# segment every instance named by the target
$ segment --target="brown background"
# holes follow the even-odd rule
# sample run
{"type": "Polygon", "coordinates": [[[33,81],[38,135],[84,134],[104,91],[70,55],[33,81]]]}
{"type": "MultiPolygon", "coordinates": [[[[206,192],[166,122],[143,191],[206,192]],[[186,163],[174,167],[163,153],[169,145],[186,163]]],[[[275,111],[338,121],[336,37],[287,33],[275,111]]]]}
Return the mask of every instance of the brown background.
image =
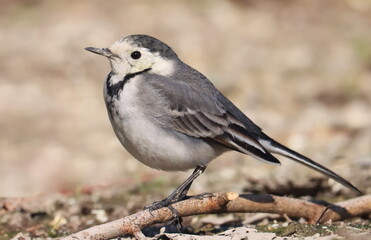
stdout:
{"type": "MultiPolygon", "coordinates": [[[[108,61],[83,50],[86,46],[107,47],[119,38],[130,34],[143,33],[154,36],[169,44],[184,61],[202,72],[224,93],[271,136],[334,170],[364,190],[370,191],[371,161],[371,2],[366,0],[328,1],[315,0],[297,1],[228,1],[84,1],[20,1],[2,0],[0,4],[0,190],[1,196],[21,196],[77,189],[83,186],[119,184],[130,186],[150,181],[162,184],[170,190],[186,178],[190,173],[165,173],[150,169],[135,160],[121,147],[112,130],[106,112],[102,96],[102,84],[109,71],[108,61]]],[[[283,167],[270,166],[238,153],[228,153],[212,162],[206,172],[192,188],[192,192],[232,190],[240,191],[247,179],[252,178],[262,181],[306,181],[309,176],[319,176],[311,170],[283,158],[283,167]]]]}

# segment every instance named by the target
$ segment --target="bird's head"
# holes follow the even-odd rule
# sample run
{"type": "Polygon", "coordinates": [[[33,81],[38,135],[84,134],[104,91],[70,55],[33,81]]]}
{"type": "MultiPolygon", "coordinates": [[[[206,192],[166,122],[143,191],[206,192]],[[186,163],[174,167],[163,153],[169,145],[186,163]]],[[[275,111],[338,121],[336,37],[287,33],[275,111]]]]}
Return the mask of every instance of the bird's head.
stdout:
{"type": "Polygon", "coordinates": [[[86,50],[106,57],[110,60],[112,71],[116,74],[124,76],[137,73],[144,71],[149,71],[152,73],[167,76],[171,75],[174,71],[175,63],[179,61],[175,52],[166,44],[157,39],[147,35],[130,35],[130,36],[122,38],[113,43],[109,48],[103,48],[87,47],[86,50]]]}

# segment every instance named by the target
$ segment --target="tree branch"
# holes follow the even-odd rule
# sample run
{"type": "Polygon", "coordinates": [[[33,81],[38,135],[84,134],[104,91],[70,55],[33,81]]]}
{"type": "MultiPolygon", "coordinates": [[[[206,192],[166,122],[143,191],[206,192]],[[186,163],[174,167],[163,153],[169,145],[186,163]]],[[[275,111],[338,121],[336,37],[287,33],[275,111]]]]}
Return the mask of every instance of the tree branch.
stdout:
{"type": "MultiPolygon", "coordinates": [[[[171,206],[178,211],[180,217],[202,214],[222,213],[263,212],[268,213],[285,214],[289,217],[294,218],[304,218],[310,223],[314,223],[318,222],[323,223],[330,220],[336,221],[363,215],[371,214],[371,194],[335,204],[324,203],[271,195],[261,195],[229,193],[217,193],[212,196],[203,199],[191,198],[174,204],[171,206]]],[[[171,221],[173,218],[172,212],[167,208],[162,208],[154,211],[144,210],[129,216],[110,222],[92,227],[63,238],[64,240],[81,239],[105,239],[118,237],[124,235],[133,235],[138,239],[146,239],[141,230],[157,223],[165,223],[171,221]]]]}

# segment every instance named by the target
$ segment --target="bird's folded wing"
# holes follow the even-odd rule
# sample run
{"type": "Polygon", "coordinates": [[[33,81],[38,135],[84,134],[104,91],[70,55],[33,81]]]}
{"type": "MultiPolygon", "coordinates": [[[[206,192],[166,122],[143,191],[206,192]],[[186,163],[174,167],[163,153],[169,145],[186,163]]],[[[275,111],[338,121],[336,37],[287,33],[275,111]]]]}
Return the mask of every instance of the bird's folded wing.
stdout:
{"type": "Polygon", "coordinates": [[[189,136],[197,138],[203,138],[228,148],[234,150],[253,156],[260,160],[271,163],[280,164],[280,162],[264,148],[242,123],[231,113],[227,111],[223,104],[219,101],[218,96],[219,93],[212,84],[202,82],[206,85],[193,85],[161,78],[156,78],[151,83],[153,88],[166,99],[169,114],[170,114],[168,122],[174,130],[189,136]]]}
{"type": "Polygon", "coordinates": [[[184,111],[172,111],[174,115],[172,123],[173,123],[173,128],[180,132],[193,137],[209,139],[222,145],[227,148],[241,152],[255,157],[260,160],[271,163],[280,164],[278,160],[267,151],[264,148],[255,138],[251,136],[241,123],[229,113],[225,112],[222,115],[212,114],[196,111],[188,108],[184,111]]]}

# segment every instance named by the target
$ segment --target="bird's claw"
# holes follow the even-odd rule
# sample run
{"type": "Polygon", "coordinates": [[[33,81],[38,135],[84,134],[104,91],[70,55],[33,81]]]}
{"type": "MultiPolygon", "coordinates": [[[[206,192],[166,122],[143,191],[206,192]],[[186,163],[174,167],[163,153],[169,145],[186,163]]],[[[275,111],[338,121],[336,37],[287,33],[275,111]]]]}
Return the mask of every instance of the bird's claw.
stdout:
{"type": "Polygon", "coordinates": [[[190,196],[190,198],[198,199],[200,200],[206,198],[212,197],[215,195],[212,193],[202,193],[194,196],[190,196]]]}
{"type": "Polygon", "coordinates": [[[181,231],[182,227],[183,229],[182,221],[183,221],[181,217],[178,215],[180,215],[178,211],[172,206],[170,205],[174,202],[172,202],[167,199],[162,199],[164,200],[154,202],[151,204],[145,207],[144,206],[144,210],[148,210],[151,212],[157,210],[161,208],[167,207],[172,213],[173,218],[173,222],[175,223],[178,230],[181,231]]]}
{"type": "Polygon", "coordinates": [[[160,201],[156,201],[149,205],[144,207],[144,210],[149,210],[151,212],[159,209],[164,207],[168,207],[170,205],[170,201],[167,200],[169,199],[164,199],[160,201]]]}

